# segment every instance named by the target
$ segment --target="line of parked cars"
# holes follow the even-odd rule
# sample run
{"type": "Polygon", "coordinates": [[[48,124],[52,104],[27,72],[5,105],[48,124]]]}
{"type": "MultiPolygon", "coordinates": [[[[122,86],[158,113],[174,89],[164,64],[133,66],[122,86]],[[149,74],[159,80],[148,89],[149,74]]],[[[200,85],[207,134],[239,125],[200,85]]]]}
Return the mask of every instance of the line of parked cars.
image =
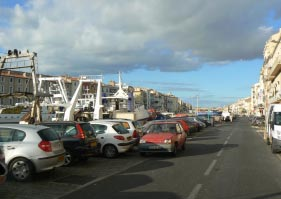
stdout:
{"type": "Polygon", "coordinates": [[[142,126],[139,122],[127,119],[119,119],[97,120],[88,122],[68,121],[46,122],[33,125],[21,124],[0,124],[0,183],[5,181],[7,173],[17,181],[25,181],[30,179],[33,174],[54,169],[61,166],[69,166],[73,164],[77,161],[87,161],[89,157],[94,157],[101,154],[107,158],[116,158],[118,154],[127,152],[137,145],[140,155],[144,155],[154,152],[167,152],[175,156],[178,150],[185,150],[186,137],[192,133],[201,129],[199,123],[188,117],[179,117],[166,120],[156,120],[148,122],[142,126]]]}

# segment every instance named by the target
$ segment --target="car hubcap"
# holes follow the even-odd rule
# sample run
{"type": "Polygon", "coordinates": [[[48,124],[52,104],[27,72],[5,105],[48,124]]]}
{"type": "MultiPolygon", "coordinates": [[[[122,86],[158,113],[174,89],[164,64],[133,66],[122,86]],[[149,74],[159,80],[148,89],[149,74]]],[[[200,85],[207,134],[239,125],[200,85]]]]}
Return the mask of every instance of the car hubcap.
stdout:
{"type": "Polygon", "coordinates": [[[72,159],[71,154],[67,152],[66,151],[65,157],[65,161],[64,165],[69,165],[71,163],[72,159]]]}
{"type": "Polygon", "coordinates": [[[112,146],[107,146],[105,150],[105,153],[107,157],[114,157],[116,152],[115,148],[112,146]]]}
{"type": "Polygon", "coordinates": [[[13,176],[14,176],[18,179],[24,179],[28,177],[30,173],[30,171],[29,167],[27,163],[23,161],[19,161],[17,162],[12,166],[12,170],[13,176]]]}

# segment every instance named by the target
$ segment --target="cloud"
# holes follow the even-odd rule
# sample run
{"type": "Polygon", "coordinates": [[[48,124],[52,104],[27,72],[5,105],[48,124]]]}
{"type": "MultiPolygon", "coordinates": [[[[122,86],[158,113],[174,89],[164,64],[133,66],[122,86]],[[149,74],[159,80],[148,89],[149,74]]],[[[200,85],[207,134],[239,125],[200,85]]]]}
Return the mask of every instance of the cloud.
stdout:
{"type": "MultiPolygon", "coordinates": [[[[168,0],[117,0],[100,1],[84,0],[77,1],[73,0],[65,1],[47,0],[30,0],[25,4],[20,4],[10,8],[0,8],[5,11],[0,20],[0,48],[7,50],[17,48],[22,50],[29,49],[38,53],[40,73],[80,75],[82,71],[87,74],[105,74],[120,71],[127,72],[141,67],[150,70],[158,70],[168,72],[179,72],[197,70],[206,63],[219,64],[240,60],[251,60],[262,56],[263,49],[265,42],[274,31],[266,22],[267,13],[275,9],[277,0],[270,1],[240,0],[234,1],[216,0],[212,1],[204,0],[180,0],[176,2],[168,0]]],[[[277,9],[274,18],[280,18],[280,13],[277,9]]]]}

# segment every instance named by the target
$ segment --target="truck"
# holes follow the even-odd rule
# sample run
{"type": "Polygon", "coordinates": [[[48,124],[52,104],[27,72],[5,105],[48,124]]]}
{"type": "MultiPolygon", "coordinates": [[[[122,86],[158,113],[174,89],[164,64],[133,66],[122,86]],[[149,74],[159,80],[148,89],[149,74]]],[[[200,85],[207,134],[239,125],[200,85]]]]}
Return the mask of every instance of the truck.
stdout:
{"type": "Polygon", "coordinates": [[[266,116],[266,128],[267,138],[268,144],[271,144],[271,149],[272,153],[276,153],[281,151],[281,104],[270,104],[266,116]]]}

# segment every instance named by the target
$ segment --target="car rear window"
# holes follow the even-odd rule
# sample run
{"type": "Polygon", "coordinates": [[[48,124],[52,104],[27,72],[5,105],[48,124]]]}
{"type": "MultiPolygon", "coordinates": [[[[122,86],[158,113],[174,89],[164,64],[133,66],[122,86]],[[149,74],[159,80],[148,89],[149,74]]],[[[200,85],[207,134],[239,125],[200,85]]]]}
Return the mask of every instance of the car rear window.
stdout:
{"type": "Polygon", "coordinates": [[[120,124],[115,124],[111,127],[119,134],[126,134],[130,132],[126,129],[120,124]]]}
{"type": "Polygon", "coordinates": [[[124,128],[129,129],[130,129],[130,126],[128,122],[120,122],[123,126],[124,128]]]}
{"type": "Polygon", "coordinates": [[[40,130],[38,133],[38,134],[41,138],[42,140],[47,141],[51,141],[58,140],[59,138],[58,134],[51,128],[45,128],[47,129],[40,130]]]}

